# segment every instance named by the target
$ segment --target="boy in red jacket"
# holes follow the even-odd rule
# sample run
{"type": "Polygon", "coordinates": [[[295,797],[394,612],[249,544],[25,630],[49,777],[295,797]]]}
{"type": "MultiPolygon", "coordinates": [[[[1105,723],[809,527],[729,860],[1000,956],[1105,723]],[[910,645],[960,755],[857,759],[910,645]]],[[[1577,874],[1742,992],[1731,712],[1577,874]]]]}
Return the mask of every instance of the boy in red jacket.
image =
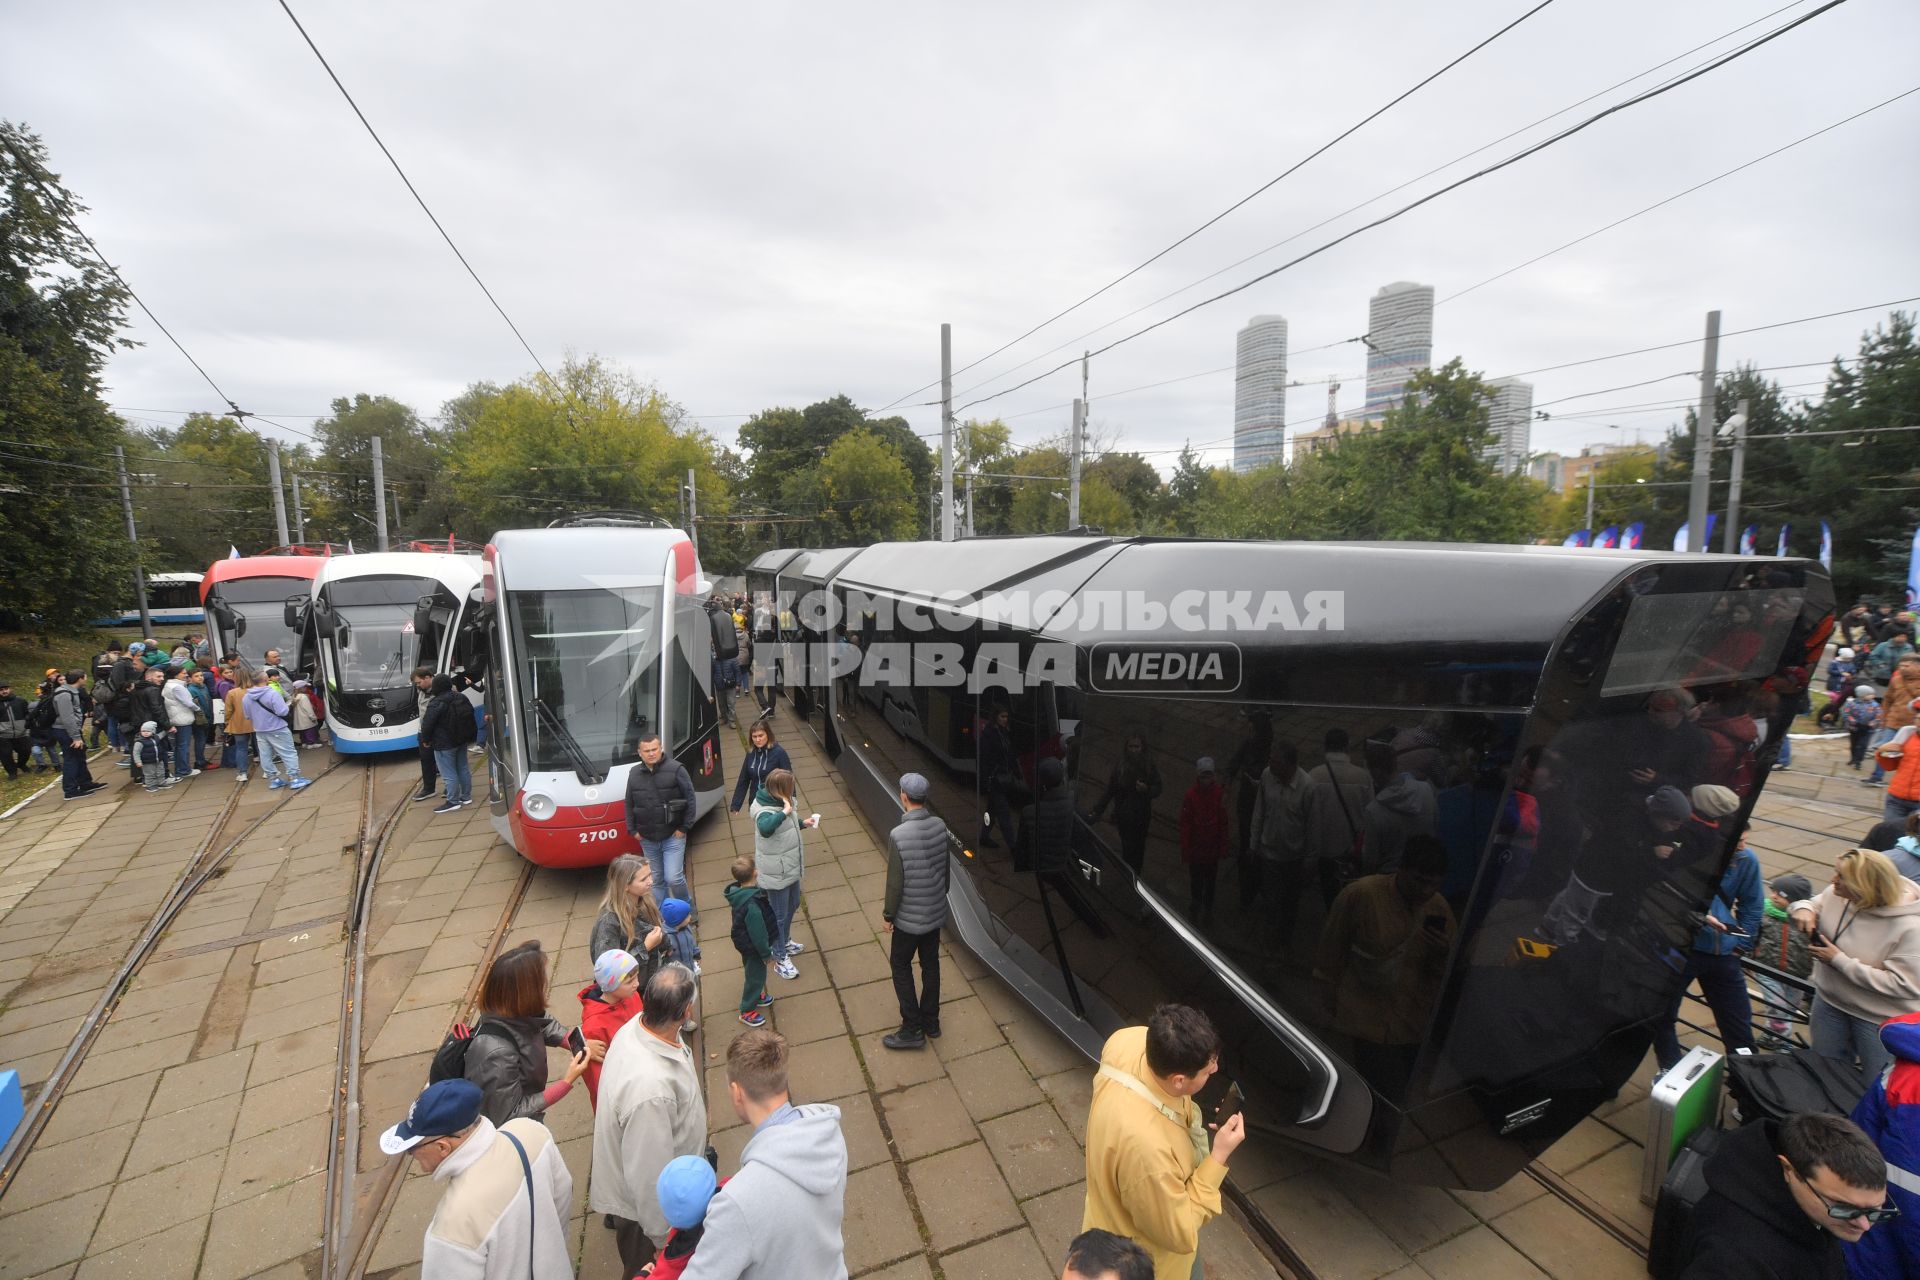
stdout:
{"type": "Polygon", "coordinates": [[[1197,779],[1185,794],[1179,811],[1181,856],[1189,871],[1192,919],[1199,924],[1211,923],[1213,913],[1218,866],[1228,851],[1228,822],[1224,787],[1218,782],[1212,757],[1201,757],[1196,763],[1197,779]]]}
{"type": "Polygon", "coordinates": [[[704,1157],[689,1155],[675,1158],[664,1167],[656,1183],[656,1195],[671,1229],[656,1259],[641,1270],[635,1280],[679,1280],[692,1259],[703,1233],[707,1209],[720,1184],[712,1167],[704,1157]]]}
{"type": "MultiPolygon", "coordinates": [[[[578,993],[583,1009],[580,1026],[585,1038],[610,1045],[615,1034],[623,1025],[641,1012],[642,1002],[639,996],[639,964],[628,951],[614,949],[602,953],[594,962],[595,982],[578,993]]],[[[585,1079],[593,1107],[597,1110],[597,1086],[603,1063],[591,1060],[586,1070],[585,1079]]]]}

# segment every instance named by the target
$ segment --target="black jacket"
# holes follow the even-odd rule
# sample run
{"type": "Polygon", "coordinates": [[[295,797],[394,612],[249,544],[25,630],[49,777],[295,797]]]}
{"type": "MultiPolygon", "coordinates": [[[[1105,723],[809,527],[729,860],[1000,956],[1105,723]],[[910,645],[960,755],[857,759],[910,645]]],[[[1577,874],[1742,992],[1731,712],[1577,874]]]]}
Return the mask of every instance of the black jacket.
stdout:
{"type": "Polygon", "coordinates": [[[142,682],[135,690],[129,704],[129,719],[124,722],[132,725],[137,733],[139,725],[148,721],[154,722],[160,731],[165,731],[169,723],[162,686],[148,682],[142,682]]]}
{"type": "Polygon", "coordinates": [[[469,739],[459,737],[455,717],[463,715],[472,720],[472,705],[461,693],[449,691],[435,696],[429,700],[420,723],[420,741],[431,749],[450,749],[464,745],[469,739]]]}
{"type": "Polygon", "coordinates": [[[638,762],[630,771],[627,781],[625,803],[627,828],[640,839],[658,841],[668,838],[676,830],[684,831],[693,821],[696,811],[696,796],[690,776],[677,760],[664,757],[656,770],[638,762]],[[671,812],[667,806],[674,801],[680,802],[677,812],[671,812]]]}
{"type": "Polygon", "coordinates": [[[714,656],[722,660],[736,659],[739,655],[738,633],[731,614],[717,607],[710,611],[709,617],[714,645],[714,656]]]}
{"type": "Polygon", "coordinates": [[[16,694],[12,694],[0,699],[0,738],[25,739],[31,736],[26,721],[30,707],[25,699],[16,694]]]}
{"type": "Polygon", "coordinates": [[[785,749],[777,744],[764,748],[753,748],[746,752],[732,797],[731,808],[736,812],[764,786],[766,778],[772,771],[783,769],[792,772],[792,763],[785,749]]]}
{"type": "Polygon", "coordinates": [[[548,1056],[545,1047],[563,1045],[568,1030],[550,1017],[503,1017],[485,1013],[475,1024],[486,1023],[486,1030],[476,1034],[468,1044],[464,1065],[464,1077],[484,1091],[482,1113],[497,1126],[517,1117],[537,1117],[545,1111],[544,1089],[548,1081],[548,1056]]]}
{"type": "Polygon", "coordinates": [[[1680,1280],[1845,1280],[1847,1270],[1842,1246],[1836,1237],[1815,1225],[1792,1197],[1778,1159],[1778,1123],[1764,1120],[1727,1133],[1704,1166],[1709,1190],[1695,1209],[1685,1250],[1686,1265],[1680,1280]]]}

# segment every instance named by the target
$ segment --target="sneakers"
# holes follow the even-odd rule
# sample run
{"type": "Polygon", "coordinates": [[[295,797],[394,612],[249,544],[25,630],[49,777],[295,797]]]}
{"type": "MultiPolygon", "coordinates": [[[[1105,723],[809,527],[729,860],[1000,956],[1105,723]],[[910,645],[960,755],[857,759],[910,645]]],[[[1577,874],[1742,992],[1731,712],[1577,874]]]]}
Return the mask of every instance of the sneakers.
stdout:
{"type": "Polygon", "coordinates": [[[760,1028],[765,1026],[767,1021],[764,1015],[756,1009],[739,1014],[739,1019],[742,1024],[750,1028],[760,1028]]]}
{"type": "Polygon", "coordinates": [[[772,970],[779,978],[791,980],[799,978],[798,970],[790,959],[786,958],[780,958],[773,963],[772,970]]]}
{"type": "Polygon", "coordinates": [[[200,776],[202,772],[202,769],[194,768],[196,769],[190,769],[186,774],[178,776],[188,777],[200,776]]]}
{"type": "Polygon", "coordinates": [[[432,810],[433,814],[437,815],[450,813],[458,811],[461,806],[458,802],[447,801],[443,803],[432,810]]]}
{"type": "Polygon", "coordinates": [[[936,1020],[927,1026],[924,1033],[927,1038],[933,1039],[937,1039],[941,1038],[942,1033],[940,1025],[936,1020]]]}
{"type": "Polygon", "coordinates": [[[416,792],[411,798],[412,802],[417,802],[435,799],[438,792],[431,788],[427,788],[416,792]]]}
{"type": "Polygon", "coordinates": [[[295,777],[288,785],[291,790],[296,791],[302,790],[312,785],[313,780],[305,777],[295,777]]]}
{"type": "Polygon", "coordinates": [[[773,1006],[774,1000],[769,991],[764,991],[757,1003],[757,1007],[763,1009],[773,1006]]]}
{"type": "Polygon", "coordinates": [[[268,784],[268,789],[280,789],[288,785],[284,779],[277,777],[273,777],[268,784]]]}
{"type": "Polygon", "coordinates": [[[891,1050],[918,1050],[924,1048],[926,1043],[926,1036],[920,1031],[903,1027],[898,1031],[886,1035],[882,1041],[883,1046],[891,1050]]]}
{"type": "Polygon", "coordinates": [[[785,953],[789,956],[800,954],[805,950],[804,944],[795,940],[789,940],[785,946],[785,953]]]}
{"type": "Polygon", "coordinates": [[[243,770],[235,773],[235,781],[238,783],[246,783],[249,779],[249,774],[243,770]]]}

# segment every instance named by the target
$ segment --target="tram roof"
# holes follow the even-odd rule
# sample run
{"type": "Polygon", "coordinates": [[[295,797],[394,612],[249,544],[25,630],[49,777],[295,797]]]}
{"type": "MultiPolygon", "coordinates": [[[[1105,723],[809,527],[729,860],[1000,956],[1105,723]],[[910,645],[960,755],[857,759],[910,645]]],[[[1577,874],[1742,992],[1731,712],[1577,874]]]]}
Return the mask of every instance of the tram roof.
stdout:
{"type": "Polygon", "coordinates": [[[498,531],[490,540],[496,568],[502,567],[511,590],[558,590],[593,587],[614,588],[661,584],[665,565],[678,547],[690,541],[685,532],[667,527],[579,526],[498,531]]]}
{"type": "Polygon", "coordinates": [[[209,584],[245,578],[276,577],[314,578],[328,558],[308,555],[255,555],[214,560],[204,576],[205,583],[209,584]]]}
{"type": "Polygon", "coordinates": [[[790,548],[769,550],[760,554],[747,567],[749,572],[778,573],[795,560],[806,553],[803,549],[790,548]]]}
{"type": "MultiPolygon", "coordinates": [[[[1166,607],[1184,592],[1250,596],[1247,609],[1257,616],[1265,592],[1286,592],[1295,611],[1307,609],[1309,593],[1339,592],[1340,631],[1350,640],[1380,644],[1476,642],[1496,637],[1506,642],[1550,644],[1565,626],[1633,570],[1664,563],[1751,569],[1766,565],[1823,574],[1818,565],[1801,559],[1579,549],[1552,546],[1362,542],[1272,542],[1052,535],[875,545],[862,549],[832,574],[835,584],[925,601],[945,596],[963,612],[982,612],[981,597],[1019,592],[1035,599],[1054,591],[1087,603],[1092,592],[1124,601],[1130,594],[1166,607]]],[[[1110,626],[1076,612],[1070,619],[1054,613],[1041,630],[1080,643],[1123,634],[1131,638],[1175,637],[1183,632],[1170,618],[1161,626],[1110,626]]]]}
{"type": "Polygon", "coordinates": [[[447,584],[461,594],[480,583],[483,562],[480,556],[468,554],[406,551],[361,553],[323,559],[316,578],[316,587],[329,582],[370,577],[413,577],[436,580],[447,584]]]}

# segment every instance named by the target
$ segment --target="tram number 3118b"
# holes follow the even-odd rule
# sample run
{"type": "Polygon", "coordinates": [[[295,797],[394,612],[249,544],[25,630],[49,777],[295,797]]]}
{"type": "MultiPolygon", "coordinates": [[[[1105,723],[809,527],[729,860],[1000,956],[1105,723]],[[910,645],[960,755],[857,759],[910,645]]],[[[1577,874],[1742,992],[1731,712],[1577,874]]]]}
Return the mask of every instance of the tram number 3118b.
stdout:
{"type": "Polygon", "coordinates": [[[623,829],[619,827],[612,827],[580,832],[578,836],[580,843],[585,844],[619,840],[623,833],[623,829]]]}

